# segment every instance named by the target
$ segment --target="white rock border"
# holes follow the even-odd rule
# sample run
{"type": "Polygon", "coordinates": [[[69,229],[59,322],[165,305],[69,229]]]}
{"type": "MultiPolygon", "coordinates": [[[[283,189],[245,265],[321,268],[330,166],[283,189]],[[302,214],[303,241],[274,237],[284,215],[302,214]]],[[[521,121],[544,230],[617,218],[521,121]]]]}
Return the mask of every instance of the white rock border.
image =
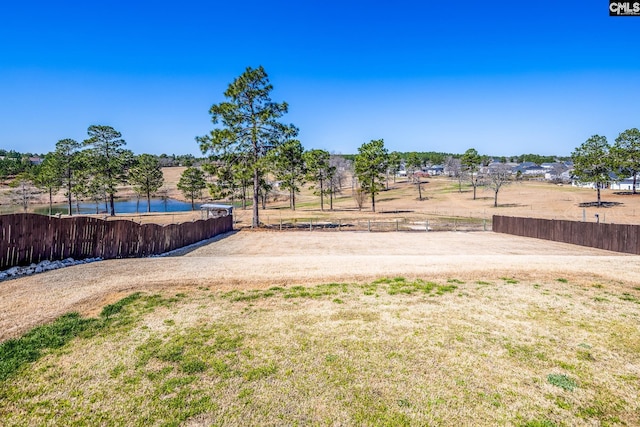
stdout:
{"type": "Polygon", "coordinates": [[[4,271],[0,271],[0,281],[26,276],[75,265],[85,264],[104,260],[100,257],[90,258],[80,260],[76,260],[72,258],[67,258],[63,260],[59,260],[53,261],[45,260],[37,264],[33,263],[28,266],[16,266],[4,271]]]}

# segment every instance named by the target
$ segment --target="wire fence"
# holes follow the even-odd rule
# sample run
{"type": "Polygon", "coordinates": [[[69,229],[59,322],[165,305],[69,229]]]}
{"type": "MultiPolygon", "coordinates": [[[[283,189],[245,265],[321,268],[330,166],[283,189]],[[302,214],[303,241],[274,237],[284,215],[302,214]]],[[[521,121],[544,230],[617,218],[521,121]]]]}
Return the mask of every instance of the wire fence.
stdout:
{"type": "Polygon", "coordinates": [[[431,218],[427,219],[401,218],[390,220],[382,220],[362,218],[350,219],[324,219],[309,217],[311,218],[292,218],[266,219],[264,225],[268,229],[280,231],[294,230],[305,231],[355,231],[378,232],[421,232],[444,231],[491,231],[492,227],[491,220],[472,218],[431,218]]]}

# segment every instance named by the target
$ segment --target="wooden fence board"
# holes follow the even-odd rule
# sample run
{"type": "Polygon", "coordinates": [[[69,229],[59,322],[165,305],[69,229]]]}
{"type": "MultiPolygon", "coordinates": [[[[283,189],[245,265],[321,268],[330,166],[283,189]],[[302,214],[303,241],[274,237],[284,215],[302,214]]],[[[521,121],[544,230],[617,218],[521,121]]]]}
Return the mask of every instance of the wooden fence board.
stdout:
{"type": "Polygon", "coordinates": [[[628,253],[640,255],[640,225],[620,224],[609,224],[533,218],[493,216],[493,231],[495,232],[555,241],[602,249],[611,251],[628,253]]]}
{"type": "Polygon", "coordinates": [[[233,230],[232,216],[163,226],[156,224],[140,224],[126,220],[105,221],[101,219],[86,217],[59,218],[33,214],[9,214],[0,216],[0,270],[20,265],[27,265],[45,260],[57,260],[71,257],[78,259],[99,257],[106,258],[141,257],[160,254],[233,230]]]}

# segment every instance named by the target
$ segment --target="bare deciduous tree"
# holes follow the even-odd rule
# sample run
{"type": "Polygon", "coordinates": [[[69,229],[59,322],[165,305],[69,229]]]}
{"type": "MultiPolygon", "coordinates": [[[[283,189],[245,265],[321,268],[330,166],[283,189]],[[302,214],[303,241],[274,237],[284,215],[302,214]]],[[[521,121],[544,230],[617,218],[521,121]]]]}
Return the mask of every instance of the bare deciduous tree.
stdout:
{"type": "Polygon", "coordinates": [[[512,172],[510,167],[504,164],[500,164],[490,168],[485,180],[487,187],[491,189],[494,193],[494,207],[498,206],[497,202],[498,194],[502,186],[511,183],[511,178],[512,172]]]}
{"type": "Polygon", "coordinates": [[[18,205],[22,206],[24,212],[26,213],[30,204],[40,193],[33,183],[33,178],[27,173],[24,172],[17,175],[15,179],[9,184],[12,189],[10,193],[12,203],[18,205]]]}
{"type": "Polygon", "coordinates": [[[354,187],[352,195],[353,198],[356,203],[357,208],[358,207],[359,211],[361,211],[363,206],[367,199],[367,192],[360,187],[354,187]]]}

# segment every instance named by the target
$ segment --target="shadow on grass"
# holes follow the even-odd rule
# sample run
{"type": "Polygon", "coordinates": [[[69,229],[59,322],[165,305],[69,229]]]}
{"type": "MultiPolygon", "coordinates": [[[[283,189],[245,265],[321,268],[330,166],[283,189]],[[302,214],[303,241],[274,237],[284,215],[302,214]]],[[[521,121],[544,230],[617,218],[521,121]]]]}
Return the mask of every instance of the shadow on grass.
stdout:
{"type": "Polygon", "coordinates": [[[203,240],[199,242],[161,254],[157,255],[159,257],[169,257],[182,256],[186,255],[195,250],[201,247],[209,244],[218,241],[236,234],[239,230],[234,230],[232,231],[215,236],[209,239],[203,240]]]}
{"type": "Polygon", "coordinates": [[[620,202],[609,202],[603,201],[599,203],[597,202],[584,202],[579,204],[580,207],[596,207],[609,208],[624,204],[620,202]]]}
{"type": "Polygon", "coordinates": [[[408,213],[412,213],[415,211],[411,210],[387,210],[385,211],[380,211],[377,213],[384,214],[395,214],[408,213]]]}

